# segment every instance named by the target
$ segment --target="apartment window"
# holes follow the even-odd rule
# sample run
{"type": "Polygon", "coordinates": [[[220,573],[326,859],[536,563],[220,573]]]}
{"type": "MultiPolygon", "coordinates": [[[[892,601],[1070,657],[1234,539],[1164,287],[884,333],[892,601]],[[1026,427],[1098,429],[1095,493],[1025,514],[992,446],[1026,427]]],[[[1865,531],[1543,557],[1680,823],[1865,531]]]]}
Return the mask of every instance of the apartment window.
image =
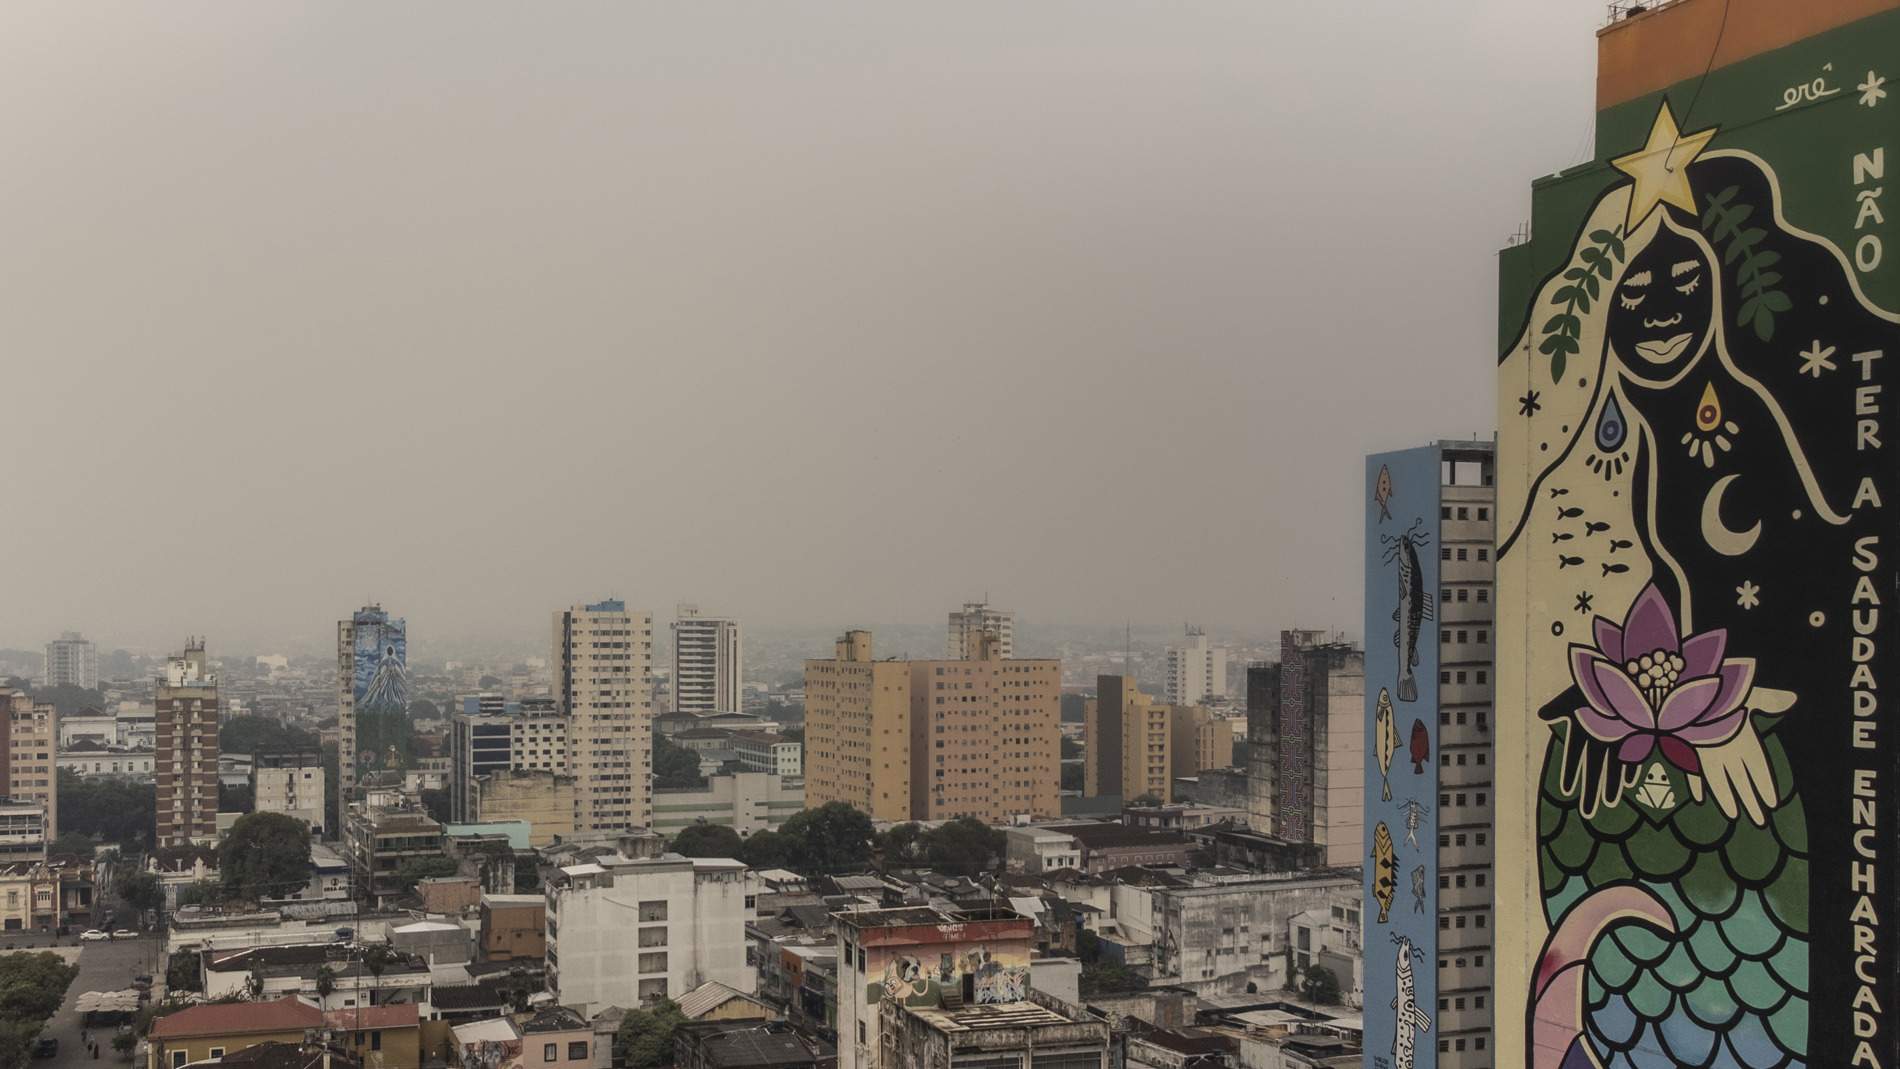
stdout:
{"type": "Polygon", "coordinates": [[[1449,684],[1451,680],[1451,675],[1449,671],[1441,671],[1440,676],[1440,684],[1449,684]]]}
{"type": "Polygon", "coordinates": [[[1441,548],[1441,561],[1450,561],[1452,557],[1450,548],[1441,548]]]}
{"type": "Polygon", "coordinates": [[[1462,562],[1468,560],[1468,552],[1466,548],[1461,547],[1456,550],[1456,559],[1462,562]]]}
{"type": "Polygon", "coordinates": [[[1479,507],[1477,510],[1477,519],[1481,521],[1489,519],[1489,511],[1488,507],[1479,507]]]}
{"type": "Polygon", "coordinates": [[[1480,603],[1485,603],[1489,601],[1489,592],[1488,588],[1480,588],[1477,593],[1477,601],[1480,603]]]}
{"type": "Polygon", "coordinates": [[[585,1061],[589,1056],[589,1044],[584,1041],[571,1041],[568,1046],[568,1061],[585,1061]]]}
{"type": "Polygon", "coordinates": [[[1479,630],[1477,633],[1477,642],[1482,643],[1488,642],[1488,631],[1484,630],[1479,630]]]}
{"type": "Polygon", "coordinates": [[[1468,519],[1468,508],[1460,506],[1456,510],[1456,515],[1457,519],[1462,520],[1468,519]]]}
{"type": "Polygon", "coordinates": [[[1482,547],[1477,550],[1477,559],[1480,561],[1487,561],[1489,558],[1489,553],[1488,548],[1482,547]]]}
{"type": "Polygon", "coordinates": [[[639,1000],[643,1003],[664,999],[668,996],[667,981],[663,978],[657,978],[639,981],[637,993],[639,1000]]]}
{"type": "Polygon", "coordinates": [[[543,1058],[544,1062],[554,1062],[558,1060],[558,1044],[554,1043],[546,1043],[544,1046],[544,1054],[543,1058]]]}
{"type": "Polygon", "coordinates": [[[381,1030],[375,1030],[371,1032],[370,1041],[370,1046],[372,1051],[380,1051],[382,1047],[383,1034],[381,1030]]]}
{"type": "Polygon", "coordinates": [[[225,1047],[211,1047],[208,1052],[208,1058],[215,1059],[221,1058],[225,1052],[225,1047]]]}
{"type": "Polygon", "coordinates": [[[1448,506],[1441,506],[1441,520],[1448,520],[1452,518],[1451,513],[1451,508],[1448,506]]]}
{"type": "Polygon", "coordinates": [[[653,973],[664,972],[668,969],[667,954],[662,952],[640,954],[638,958],[638,971],[642,973],[653,973]]]}
{"type": "Polygon", "coordinates": [[[1441,631],[1441,644],[1450,644],[1453,640],[1453,632],[1447,629],[1441,631]]]}
{"type": "MultiPolygon", "coordinates": [[[[1456,602],[1462,603],[1466,602],[1469,591],[1463,587],[1457,590],[1456,602]]],[[[1485,593],[1484,589],[1479,591],[1481,595],[1485,593]]],[[[1486,598],[1480,597],[1480,602],[1486,598]]]]}
{"type": "Polygon", "coordinates": [[[663,947],[668,945],[668,928],[658,926],[639,929],[638,941],[639,947],[663,947]]]}
{"type": "Polygon", "coordinates": [[[639,904],[639,921],[644,922],[666,921],[668,917],[668,902],[664,900],[656,900],[654,901],[644,901],[639,904]]]}

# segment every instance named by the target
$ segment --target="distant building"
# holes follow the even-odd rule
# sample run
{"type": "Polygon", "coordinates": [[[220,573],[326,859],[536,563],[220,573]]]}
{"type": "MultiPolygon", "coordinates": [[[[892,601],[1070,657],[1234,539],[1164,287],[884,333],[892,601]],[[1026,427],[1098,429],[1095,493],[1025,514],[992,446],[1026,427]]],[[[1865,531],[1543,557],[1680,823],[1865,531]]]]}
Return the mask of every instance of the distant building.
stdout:
{"type": "MultiPolygon", "coordinates": [[[[1006,1066],[1092,1067],[1109,1065],[1111,1025],[1076,1006],[1025,987],[1021,999],[1001,1004],[959,1004],[949,1001],[920,1005],[908,1001],[894,1002],[883,1017],[890,1054],[868,1063],[886,1069],[904,1066],[1006,1066]]],[[[1128,1069],[1144,1069],[1130,1059],[1128,1069]]],[[[1193,1062],[1167,1068],[1186,1069],[1193,1062]]]]}
{"type": "Polygon", "coordinates": [[[1203,769],[1222,769],[1232,765],[1234,754],[1234,732],[1227,721],[1215,717],[1203,705],[1174,705],[1169,707],[1170,773],[1169,796],[1172,792],[1172,779],[1196,775],[1203,769]]]}
{"type": "Polygon", "coordinates": [[[156,687],[156,715],[157,733],[154,762],[156,790],[156,846],[162,847],[216,843],[217,833],[220,708],[218,681],[209,670],[203,640],[190,640],[181,654],[171,658],[156,687]]]}
{"type": "Polygon", "coordinates": [[[1070,835],[1080,845],[1080,870],[1090,874],[1100,874],[1127,867],[1149,865],[1185,865],[1194,846],[1184,835],[1130,827],[1116,823],[1089,822],[1052,825],[1050,829],[1070,835]]]}
{"type": "Polygon", "coordinates": [[[0,688],[0,797],[40,803],[44,811],[44,822],[50,837],[56,837],[58,825],[56,746],[59,720],[55,706],[49,702],[35,701],[24,691],[0,688]]]}
{"type": "Polygon", "coordinates": [[[376,604],[365,606],[338,624],[338,810],[335,827],[343,828],[348,808],[355,799],[363,755],[358,744],[358,720],[362,715],[406,715],[408,699],[405,619],[392,617],[376,604]]]}
{"type": "Polygon", "coordinates": [[[1076,838],[1064,832],[1049,828],[1029,826],[1005,828],[1006,862],[1009,871],[1034,875],[1064,869],[1080,869],[1082,865],[1082,849],[1076,838]]]}
{"type": "Polygon", "coordinates": [[[557,611],[553,618],[552,664],[555,697],[568,718],[569,771],[576,777],[576,831],[612,833],[649,824],[652,781],[651,614],[629,611],[621,600],[610,599],[557,611]]]}
{"type": "Polygon", "coordinates": [[[547,882],[547,987],[561,1003],[591,1013],[607,1006],[636,1007],[682,994],[710,979],[745,992],[754,990],[756,970],[747,962],[745,924],[752,917],[759,879],[741,862],[724,859],[690,859],[672,855],[638,861],[612,855],[555,869],[547,882]]]}
{"type": "Polygon", "coordinates": [[[573,776],[558,772],[515,768],[505,768],[479,775],[467,787],[467,805],[460,819],[478,823],[520,821],[531,825],[531,845],[537,848],[551,844],[558,838],[571,838],[575,833],[576,781],[573,776]]]}
{"type": "Polygon", "coordinates": [[[8,865],[20,862],[39,862],[45,859],[50,836],[44,801],[0,797],[0,865],[8,865]]]}
{"type": "Polygon", "coordinates": [[[490,893],[480,896],[478,943],[481,959],[485,961],[543,961],[546,949],[546,897],[541,894],[490,893]]]}
{"type": "Polygon", "coordinates": [[[777,830],[780,825],[807,806],[803,777],[748,771],[707,777],[704,788],[655,788],[651,829],[669,837],[697,823],[730,827],[743,836],[762,830],[777,830]]]}
{"type": "Polygon", "coordinates": [[[96,645],[76,632],[66,632],[46,645],[43,679],[47,687],[72,686],[95,690],[99,685],[99,671],[96,645]]]}
{"type": "Polygon", "coordinates": [[[1140,691],[1133,675],[1102,675],[1097,678],[1096,698],[1085,704],[1085,796],[1117,795],[1130,801],[1148,794],[1165,803],[1171,798],[1173,766],[1170,753],[1173,737],[1169,706],[1140,691]]]}
{"type": "Polygon", "coordinates": [[[748,771],[769,772],[782,776],[803,776],[803,746],[800,742],[761,732],[738,732],[733,735],[732,748],[737,755],[742,768],[748,771]]]}
{"type": "Polygon", "coordinates": [[[260,753],[253,755],[252,784],[255,811],[281,813],[305,822],[315,834],[321,834],[326,826],[326,788],[324,763],[321,753],[260,753]]]}
{"type": "Polygon", "coordinates": [[[1356,868],[1364,862],[1363,806],[1365,746],[1364,703],[1364,652],[1347,643],[1327,640],[1323,631],[1283,631],[1280,663],[1249,667],[1250,816],[1255,828],[1287,841],[1315,843],[1326,848],[1326,865],[1356,868]]]}
{"type": "MultiPolygon", "coordinates": [[[[1336,905],[1349,916],[1342,922],[1359,931],[1359,881],[1355,872],[1309,876],[1275,877],[1251,881],[1156,889],[1153,893],[1154,956],[1153,970],[1155,982],[1187,988],[1199,995],[1243,993],[1250,982],[1260,991],[1277,991],[1289,985],[1288,963],[1299,953],[1289,921],[1311,909],[1330,909],[1336,905]]],[[[1351,976],[1344,976],[1341,983],[1350,985],[1351,976]]]]}
{"type": "Polygon", "coordinates": [[[151,1067],[170,1067],[212,1061],[264,1043],[298,1046],[323,1025],[323,1012],[290,995],[270,1001],[209,1004],[187,1007],[153,1021],[148,1037],[151,1067]]]}
{"type": "Polygon", "coordinates": [[[946,657],[952,660],[978,659],[981,649],[978,639],[985,634],[995,635],[998,656],[1005,659],[1013,658],[1013,612],[992,608],[985,602],[965,603],[962,610],[949,613],[947,650],[946,657]]]}
{"type": "Polygon", "coordinates": [[[742,706],[741,679],[743,656],[743,641],[740,623],[736,619],[702,616],[696,605],[682,604],[677,607],[673,631],[672,711],[694,713],[739,712],[742,706]]]}
{"type": "Polygon", "coordinates": [[[943,661],[875,660],[870,632],[853,630],[837,640],[835,659],[806,661],[806,792],[809,806],[842,800],[878,820],[943,820],[966,815],[997,823],[1019,815],[1050,816],[1058,814],[1060,662],[1052,659],[1005,660],[999,640],[987,633],[978,643],[977,657],[943,661]]]}
{"type": "Polygon", "coordinates": [[[1186,629],[1186,644],[1168,647],[1166,654],[1164,697],[1168,703],[1176,705],[1200,705],[1211,699],[1225,697],[1227,693],[1227,652],[1224,648],[1211,646],[1205,633],[1200,627],[1190,626],[1186,629]]]}
{"type": "Polygon", "coordinates": [[[510,703],[489,700],[499,695],[463,696],[461,710],[450,717],[449,747],[450,815],[455,822],[495,818],[474,817],[476,780],[488,774],[516,769],[566,774],[570,772],[570,720],[548,699],[510,703]]]}
{"type": "Polygon", "coordinates": [[[442,826],[419,808],[403,804],[380,804],[374,799],[351,804],[343,829],[345,852],[355,880],[359,898],[381,907],[409,893],[412,886],[399,874],[405,861],[442,857],[442,826]]]}

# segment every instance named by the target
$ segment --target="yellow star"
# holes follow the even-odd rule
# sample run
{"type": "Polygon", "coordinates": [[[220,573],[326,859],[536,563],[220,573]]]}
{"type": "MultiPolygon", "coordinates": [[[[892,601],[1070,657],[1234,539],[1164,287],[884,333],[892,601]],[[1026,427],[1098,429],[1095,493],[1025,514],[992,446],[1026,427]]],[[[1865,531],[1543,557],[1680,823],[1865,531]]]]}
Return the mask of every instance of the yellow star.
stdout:
{"type": "Polygon", "coordinates": [[[1695,215],[1696,209],[1686,169],[1703,151],[1716,132],[1714,126],[1685,136],[1680,132],[1666,99],[1657,114],[1645,146],[1640,150],[1612,159],[1611,165],[1634,180],[1625,228],[1626,234],[1634,231],[1660,203],[1669,203],[1695,215]]]}

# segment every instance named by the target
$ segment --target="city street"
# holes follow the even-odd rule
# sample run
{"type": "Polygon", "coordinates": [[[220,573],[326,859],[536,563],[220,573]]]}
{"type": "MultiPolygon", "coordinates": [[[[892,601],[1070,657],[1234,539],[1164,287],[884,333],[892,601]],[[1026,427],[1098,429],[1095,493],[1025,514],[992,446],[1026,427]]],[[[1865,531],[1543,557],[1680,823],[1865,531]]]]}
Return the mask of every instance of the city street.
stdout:
{"type": "MultiPolygon", "coordinates": [[[[89,990],[108,991],[130,988],[134,975],[153,974],[156,980],[155,959],[160,945],[156,936],[148,934],[137,939],[84,943],[78,950],[79,974],[67,991],[59,1011],[47,1024],[40,1035],[56,1038],[59,1043],[59,1055],[51,1064],[78,1065],[92,1062],[91,1056],[81,1047],[79,1017],[74,1007],[80,994],[89,990]]],[[[107,1032],[100,1042],[99,1063],[115,1063],[117,1055],[109,1046],[111,1032],[107,1032]]],[[[75,952],[72,946],[56,948],[66,957],[75,952]]]]}

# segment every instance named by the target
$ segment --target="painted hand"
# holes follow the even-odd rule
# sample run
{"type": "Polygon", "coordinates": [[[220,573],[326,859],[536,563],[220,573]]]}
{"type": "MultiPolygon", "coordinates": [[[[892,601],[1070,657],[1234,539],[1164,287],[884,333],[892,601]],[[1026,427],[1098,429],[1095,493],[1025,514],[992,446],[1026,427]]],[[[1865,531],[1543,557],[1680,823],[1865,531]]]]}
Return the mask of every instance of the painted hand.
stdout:
{"type": "MultiPolygon", "coordinates": [[[[1781,802],[1757,732],[1751,722],[1727,742],[1700,750],[1701,774],[1687,777],[1691,794],[1695,801],[1702,802],[1706,788],[1726,816],[1734,820],[1742,811],[1757,826],[1765,825],[1768,813],[1781,802]]],[[[1793,693],[1762,688],[1753,692],[1757,711],[1778,715],[1794,705],[1793,693]]]]}

